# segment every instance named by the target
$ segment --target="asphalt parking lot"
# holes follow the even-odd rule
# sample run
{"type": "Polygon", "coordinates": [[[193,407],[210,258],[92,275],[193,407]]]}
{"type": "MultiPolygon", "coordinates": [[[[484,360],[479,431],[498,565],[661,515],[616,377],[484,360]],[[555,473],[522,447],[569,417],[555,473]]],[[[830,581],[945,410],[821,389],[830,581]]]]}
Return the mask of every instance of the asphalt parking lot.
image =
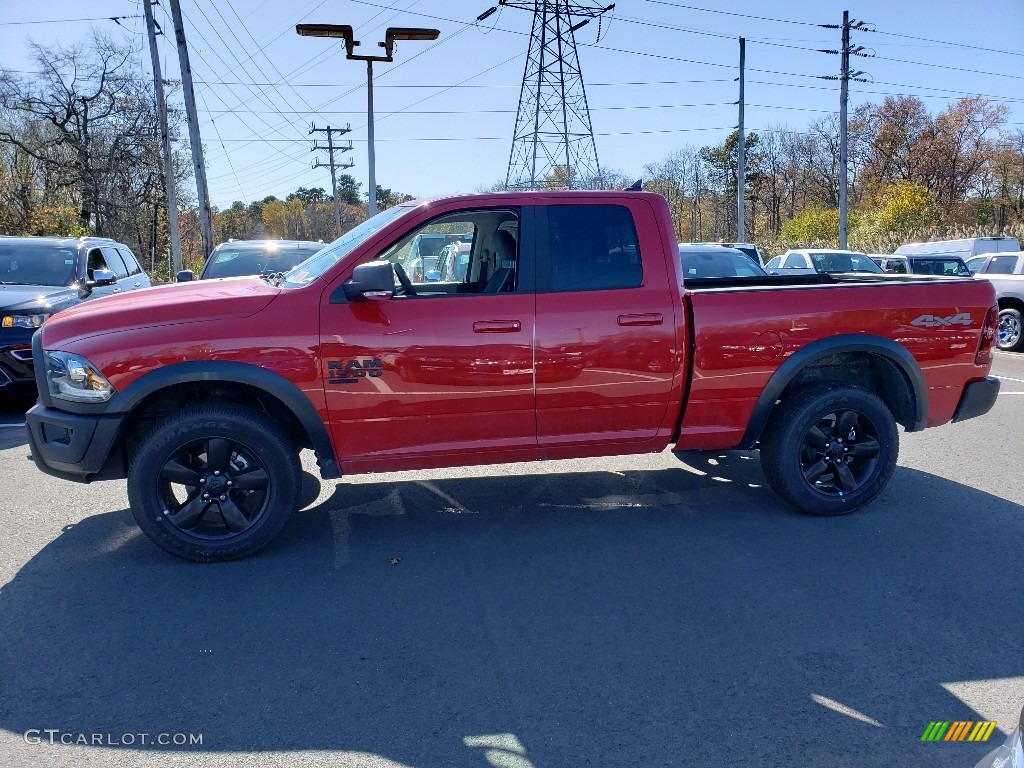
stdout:
{"type": "Polygon", "coordinates": [[[1012,728],[1024,703],[1024,484],[1020,448],[1024,425],[1024,356],[1000,353],[993,372],[1003,377],[1003,393],[988,417],[902,437],[900,466],[882,499],[849,517],[822,519],[795,514],[765,487],[755,453],[617,458],[365,476],[322,487],[308,477],[308,504],[267,551],[240,562],[202,566],[177,560],[153,546],[133,525],[122,481],[79,486],[41,475],[28,460],[18,407],[0,408],[0,706],[0,752],[5,766],[363,766],[552,768],[570,766],[972,766],[1012,728]],[[994,720],[999,724],[988,743],[922,743],[919,738],[931,720],[994,720]],[[139,744],[142,735],[201,735],[202,744],[139,744]],[[102,736],[100,744],[59,744],[63,735],[102,736]]]}

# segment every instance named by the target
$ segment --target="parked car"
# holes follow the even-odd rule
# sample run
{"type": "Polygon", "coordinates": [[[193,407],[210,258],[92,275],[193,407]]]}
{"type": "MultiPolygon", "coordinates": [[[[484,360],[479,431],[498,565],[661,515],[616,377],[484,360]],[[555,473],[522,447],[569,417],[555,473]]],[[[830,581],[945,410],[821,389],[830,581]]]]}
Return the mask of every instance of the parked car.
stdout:
{"type": "Polygon", "coordinates": [[[31,347],[31,335],[53,314],[82,301],[151,286],[150,279],[127,246],[107,238],[4,237],[0,237],[0,379],[0,392],[28,396],[35,394],[31,347]]]}
{"type": "MultiPolygon", "coordinates": [[[[119,297],[71,308],[43,326],[32,349],[39,369],[39,403],[26,414],[31,455],[41,471],[70,480],[126,478],[131,514],[155,544],[180,557],[206,562],[246,557],[274,540],[296,508],[301,484],[300,449],[312,447],[325,480],[359,473],[596,456],[759,447],[766,482],[786,501],[806,513],[840,516],[873,501],[887,485],[898,461],[898,423],[909,432],[980,416],[995,404],[1000,382],[989,376],[997,319],[993,287],[982,280],[869,279],[865,274],[832,275],[828,284],[748,277],[739,286],[684,278],[667,201],[654,193],[625,191],[532,191],[459,196],[399,204],[362,223],[282,278],[199,281],[162,288],[146,303],[119,297]],[[475,232],[469,274],[489,277],[421,292],[398,267],[411,238],[442,227],[475,232]],[[402,380],[402,363],[429,369],[430,384],[402,380]]],[[[838,548],[844,527],[832,530],[838,548]]]]}
{"type": "Polygon", "coordinates": [[[934,275],[952,277],[970,277],[971,273],[962,259],[957,256],[927,255],[921,256],[907,256],[880,254],[871,254],[870,258],[887,273],[900,274],[934,275]]]}
{"type": "Polygon", "coordinates": [[[460,242],[471,242],[473,233],[421,233],[414,238],[405,257],[404,264],[405,271],[414,283],[424,282],[428,272],[432,272],[438,269],[438,260],[442,251],[447,245],[460,242]]]}
{"type": "Polygon", "coordinates": [[[472,242],[459,242],[446,245],[439,255],[436,268],[425,273],[425,280],[429,282],[464,282],[467,278],[470,263],[472,242]]]}
{"type": "Polygon", "coordinates": [[[734,243],[722,241],[706,242],[700,242],[688,243],[688,245],[702,245],[733,249],[740,251],[759,266],[763,265],[763,259],[756,245],[749,243],[734,243]]]}
{"type": "Polygon", "coordinates": [[[718,244],[696,243],[678,243],[684,280],[715,278],[742,278],[767,276],[767,272],[758,264],[753,263],[752,257],[738,249],[724,247],[718,244]]]}
{"type": "Polygon", "coordinates": [[[1013,252],[1021,250],[1019,242],[1016,237],[981,237],[962,239],[905,244],[895,249],[895,255],[928,255],[957,256],[966,262],[973,257],[990,253],[1013,252]]]}
{"type": "Polygon", "coordinates": [[[1024,351],[1024,251],[996,253],[972,258],[967,265],[977,279],[985,279],[992,283],[995,289],[999,310],[997,345],[999,349],[1009,351],[1024,351]]]}
{"type": "Polygon", "coordinates": [[[885,274],[883,270],[864,253],[846,250],[828,249],[793,249],[772,259],[765,265],[765,269],[771,274],[811,274],[866,273],[885,274]]]}
{"type": "MultiPolygon", "coordinates": [[[[215,247],[206,262],[199,276],[199,280],[256,275],[266,275],[289,271],[325,247],[323,242],[287,240],[230,240],[215,247]]],[[[177,282],[185,282],[195,279],[192,270],[183,270],[177,273],[177,282]]]]}

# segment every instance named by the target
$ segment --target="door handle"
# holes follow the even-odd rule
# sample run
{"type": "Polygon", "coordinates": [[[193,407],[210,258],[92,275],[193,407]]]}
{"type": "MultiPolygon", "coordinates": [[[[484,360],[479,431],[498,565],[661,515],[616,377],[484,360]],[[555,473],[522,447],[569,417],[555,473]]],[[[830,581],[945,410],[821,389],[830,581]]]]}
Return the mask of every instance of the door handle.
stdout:
{"type": "Polygon", "coordinates": [[[474,321],[472,330],[476,333],[515,333],[521,331],[521,322],[517,320],[493,320],[489,321],[474,321]]]}
{"type": "Polygon", "coordinates": [[[663,324],[663,315],[660,313],[642,313],[640,314],[626,314],[617,316],[617,325],[622,326],[654,326],[663,324]]]}

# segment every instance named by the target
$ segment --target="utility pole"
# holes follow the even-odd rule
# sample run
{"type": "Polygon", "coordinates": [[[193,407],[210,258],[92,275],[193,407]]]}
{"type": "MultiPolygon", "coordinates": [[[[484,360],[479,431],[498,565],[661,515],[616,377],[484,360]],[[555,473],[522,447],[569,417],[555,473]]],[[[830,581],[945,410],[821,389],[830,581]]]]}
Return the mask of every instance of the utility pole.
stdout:
{"type": "Polygon", "coordinates": [[[694,177],[695,183],[694,187],[693,208],[691,242],[698,242],[698,232],[697,225],[699,205],[700,184],[699,175],[699,170],[695,164],[694,173],[694,177]]]}
{"type": "Polygon", "coordinates": [[[745,58],[745,38],[739,37],[739,44],[739,113],[738,128],[739,134],[738,157],[737,212],[737,235],[738,242],[745,242],[745,178],[746,168],[745,145],[744,112],[744,80],[745,58]]]}
{"type": "Polygon", "coordinates": [[[185,37],[179,0],[170,0],[182,78],[183,93],[189,129],[191,151],[196,181],[200,224],[203,244],[204,258],[208,258],[214,247],[212,215],[203,156],[203,150],[200,138],[193,83],[185,37]]]}
{"type": "Polygon", "coordinates": [[[156,24],[153,14],[150,0],[143,0],[145,18],[147,26],[161,136],[161,152],[163,160],[169,230],[171,250],[175,273],[182,269],[182,260],[179,223],[176,198],[175,179],[173,172],[168,123],[159,56],[156,39],[156,24]]]}
{"type": "MultiPolygon", "coordinates": [[[[351,160],[346,164],[342,165],[336,164],[334,154],[335,150],[342,152],[351,151],[353,147],[350,141],[347,147],[334,147],[332,134],[336,132],[343,135],[351,131],[349,123],[345,128],[333,128],[329,125],[325,128],[317,129],[314,124],[308,133],[327,133],[329,164],[323,164],[317,159],[311,168],[330,167],[336,231],[336,236],[340,237],[342,233],[341,226],[340,201],[338,196],[336,174],[336,169],[345,169],[353,167],[355,161],[351,160]]],[[[315,141],[311,151],[316,151],[323,148],[315,141]]]]}
{"type": "MultiPolygon", "coordinates": [[[[862,71],[851,71],[849,65],[849,55],[868,57],[873,54],[863,53],[864,46],[850,47],[850,29],[870,31],[862,21],[850,20],[848,11],[844,11],[842,24],[840,28],[842,33],[842,46],[840,51],[819,49],[820,52],[841,56],[840,76],[823,76],[819,79],[840,80],[840,117],[839,200],[839,231],[838,236],[839,248],[844,250],[848,249],[848,203],[847,198],[848,176],[848,81],[867,82],[861,75],[866,74],[862,71]]],[[[835,29],[836,25],[821,24],[821,27],[835,29]]]]}

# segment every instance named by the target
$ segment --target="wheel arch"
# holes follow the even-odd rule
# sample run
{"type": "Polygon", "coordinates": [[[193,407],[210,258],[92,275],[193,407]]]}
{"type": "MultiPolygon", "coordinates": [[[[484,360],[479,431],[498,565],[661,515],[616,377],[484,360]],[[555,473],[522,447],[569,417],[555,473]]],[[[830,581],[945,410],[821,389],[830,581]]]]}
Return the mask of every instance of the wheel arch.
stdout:
{"type": "Polygon", "coordinates": [[[753,448],[760,438],[778,401],[786,394],[814,382],[835,378],[845,383],[857,384],[873,391],[883,400],[907,432],[924,429],[928,410],[926,382],[916,360],[905,347],[887,338],[857,334],[843,334],[812,342],[794,353],[776,370],[757,400],[739,447],[745,449],[753,448]],[[841,372],[841,377],[832,376],[841,372]]]}
{"type": "Polygon", "coordinates": [[[341,476],[327,428],[313,404],[296,385],[277,373],[251,364],[228,361],[189,361],[162,367],[139,378],[119,393],[118,408],[126,415],[121,432],[124,440],[141,439],[140,428],[144,433],[146,420],[191,403],[218,399],[256,406],[285,430],[300,446],[313,448],[321,474],[326,479],[335,479],[341,476]]]}

